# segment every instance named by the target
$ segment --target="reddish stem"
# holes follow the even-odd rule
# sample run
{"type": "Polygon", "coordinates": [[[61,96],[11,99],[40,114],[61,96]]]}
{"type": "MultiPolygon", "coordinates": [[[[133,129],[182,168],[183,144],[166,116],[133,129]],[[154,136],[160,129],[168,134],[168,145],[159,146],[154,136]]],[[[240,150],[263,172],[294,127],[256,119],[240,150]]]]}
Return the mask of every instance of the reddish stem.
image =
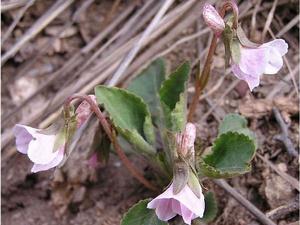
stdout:
{"type": "Polygon", "coordinates": [[[67,98],[64,104],[64,110],[67,114],[69,112],[69,108],[72,101],[72,100],[77,99],[88,102],[91,107],[92,111],[95,113],[101,124],[104,130],[108,136],[116,151],[119,157],[124,164],[125,166],[134,177],[145,186],[150,189],[156,191],[159,189],[154,186],[146,179],[143,176],[127,157],[123,150],[119,144],[116,138],[115,132],[112,129],[110,125],[101,111],[96,103],[87,95],[77,94],[75,94],[67,98]]]}

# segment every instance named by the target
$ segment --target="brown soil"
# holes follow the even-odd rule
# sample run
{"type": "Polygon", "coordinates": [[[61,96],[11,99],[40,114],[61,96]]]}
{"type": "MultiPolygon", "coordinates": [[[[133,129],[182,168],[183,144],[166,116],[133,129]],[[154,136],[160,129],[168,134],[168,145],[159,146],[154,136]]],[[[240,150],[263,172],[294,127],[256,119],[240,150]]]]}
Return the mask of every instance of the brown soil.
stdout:
{"type": "MultiPolygon", "coordinates": [[[[31,162],[20,153],[13,153],[13,143],[3,150],[1,186],[2,203],[1,207],[2,213],[1,221],[3,225],[90,225],[94,224],[112,225],[119,224],[123,214],[128,208],[139,200],[155,196],[157,194],[148,190],[132,177],[116,156],[112,155],[107,165],[102,165],[97,170],[87,167],[85,150],[90,147],[90,141],[86,141],[91,134],[85,134],[74,154],[64,168],[34,174],[30,174],[31,162]]],[[[259,104],[258,101],[264,99],[288,73],[286,65],[276,76],[264,76],[260,87],[252,93],[245,91],[245,86],[241,83],[226,96],[221,96],[237,78],[227,75],[222,85],[211,95],[199,104],[197,115],[198,136],[204,140],[204,145],[208,146],[216,138],[218,121],[226,112],[241,112],[247,117],[250,127],[256,132],[260,145],[258,153],[269,158],[272,163],[283,171],[296,178],[299,176],[299,162],[297,157],[293,157],[288,154],[283,143],[274,137],[282,132],[267,104],[259,104]],[[218,101],[218,107],[202,121],[203,116],[218,101]]],[[[79,49],[103,28],[96,25],[105,21],[114,1],[95,1],[73,27],[75,33],[66,38],[61,39],[49,49],[24,77],[28,78],[24,89],[16,84],[17,75],[28,61],[51,36],[49,29],[40,33],[2,67],[2,114],[10,113],[24,98],[24,93],[31,88],[35,89],[48,75],[59,68],[79,49]]],[[[298,192],[256,156],[252,163],[252,171],[242,176],[227,180],[230,184],[264,213],[294,201],[298,198],[298,192]]],[[[260,224],[257,219],[222,189],[207,179],[204,183],[205,189],[214,191],[218,202],[218,218],[210,224],[229,225],[260,224]]],[[[295,102],[290,105],[286,104],[279,109],[289,124],[289,137],[298,151],[299,141],[299,108],[294,109],[298,99],[290,79],[285,86],[279,90],[276,99],[283,98],[283,102],[295,102]]],[[[4,53],[54,2],[48,1],[37,1],[26,13],[2,48],[4,53]]],[[[180,45],[166,57],[173,68],[185,60],[194,62],[198,55],[196,40],[180,45]]],[[[62,87],[61,81],[44,90],[35,102],[30,104],[15,118],[9,123],[12,124],[29,115],[47,99],[62,87]]],[[[299,63],[299,26],[296,26],[283,36],[291,44],[287,58],[293,70],[299,63]]],[[[295,17],[299,11],[295,2],[284,5],[286,9],[280,6],[275,14],[277,19],[271,27],[277,31],[295,17]]],[[[224,71],[224,51],[221,44],[217,50],[214,66],[207,90],[211,90],[219,81],[224,71]]],[[[51,23],[48,27],[62,26],[83,1],[78,1],[51,23]]],[[[18,9],[2,13],[2,35],[6,31],[18,12],[18,9]]],[[[297,212],[291,212],[275,220],[280,225],[291,224],[299,219],[297,212]]],[[[142,170],[148,171],[143,159],[131,156],[132,161],[142,170]]],[[[118,13],[138,1],[122,1],[116,12],[118,13]]],[[[193,25],[185,30],[175,41],[187,35],[195,32],[197,26],[193,25]]],[[[267,15],[263,14],[257,17],[262,24],[257,24],[258,30],[262,31],[267,15]]],[[[207,46],[208,35],[200,39],[204,44],[201,50],[207,46]]],[[[248,17],[242,22],[250,27],[251,19],[248,17]]],[[[272,107],[275,99],[267,100],[272,107]]],[[[196,75],[196,67],[191,74],[196,75]]],[[[256,39],[260,32],[252,37],[256,39]]],[[[8,128],[3,127],[2,132],[8,128]]]]}

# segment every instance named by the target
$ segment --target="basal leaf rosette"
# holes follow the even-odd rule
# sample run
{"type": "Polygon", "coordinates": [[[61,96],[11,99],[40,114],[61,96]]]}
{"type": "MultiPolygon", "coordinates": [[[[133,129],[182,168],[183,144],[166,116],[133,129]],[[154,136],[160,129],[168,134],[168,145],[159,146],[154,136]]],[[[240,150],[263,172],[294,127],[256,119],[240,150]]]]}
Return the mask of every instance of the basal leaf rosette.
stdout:
{"type": "Polygon", "coordinates": [[[103,105],[105,109],[108,113],[112,122],[120,134],[134,146],[136,150],[146,154],[152,154],[156,152],[153,146],[155,142],[154,130],[151,117],[150,112],[147,106],[141,98],[123,89],[112,87],[108,87],[100,85],[95,88],[96,97],[98,103],[103,105]]]}

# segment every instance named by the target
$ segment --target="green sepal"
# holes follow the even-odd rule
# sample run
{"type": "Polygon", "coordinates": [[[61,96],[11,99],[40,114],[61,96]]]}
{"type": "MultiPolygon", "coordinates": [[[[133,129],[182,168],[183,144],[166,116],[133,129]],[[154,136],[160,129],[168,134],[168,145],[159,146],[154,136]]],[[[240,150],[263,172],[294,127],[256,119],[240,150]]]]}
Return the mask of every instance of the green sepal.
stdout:
{"type": "Polygon", "coordinates": [[[194,172],[195,171],[190,170],[188,181],[188,185],[195,195],[199,198],[201,197],[202,191],[201,185],[200,185],[198,177],[194,172]]]}
{"type": "Polygon", "coordinates": [[[174,164],[173,175],[173,194],[178,194],[186,185],[188,181],[189,177],[189,165],[185,162],[180,160],[176,160],[174,164]]]}
{"type": "Polygon", "coordinates": [[[187,93],[186,92],[188,80],[189,79],[190,67],[188,63],[184,63],[176,69],[176,71],[171,74],[163,83],[159,92],[160,100],[163,111],[165,125],[168,130],[176,132],[182,131],[186,122],[187,93]]]}
{"type": "Polygon", "coordinates": [[[154,145],[155,141],[154,127],[153,127],[150,113],[148,108],[141,98],[130,92],[126,90],[118,88],[99,85],[95,88],[95,92],[98,104],[103,104],[106,111],[108,112],[111,119],[118,132],[134,146],[136,150],[148,154],[154,154],[156,151],[152,145],[154,145]]]}
{"type": "Polygon", "coordinates": [[[155,212],[155,210],[147,208],[147,205],[150,201],[150,199],[145,199],[147,200],[142,200],[137,203],[131,207],[125,215],[124,215],[122,220],[120,224],[123,225],[166,225],[169,223],[159,220],[155,212]]]}
{"type": "Polygon", "coordinates": [[[233,38],[231,41],[230,46],[230,51],[231,57],[234,63],[236,63],[236,64],[240,62],[241,54],[241,49],[239,41],[237,38],[233,38]]]}
{"type": "Polygon", "coordinates": [[[257,43],[255,43],[253,42],[248,39],[244,31],[241,26],[240,24],[237,28],[237,33],[236,31],[237,37],[239,40],[242,46],[249,48],[257,48],[261,45],[257,43]]]}
{"type": "Polygon", "coordinates": [[[222,34],[222,37],[225,49],[225,66],[226,68],[229,67],[231,58],[231,44],[234,37],[234,31],[231,27],[230,25],[226,24],[224,30],[222,34]]]}

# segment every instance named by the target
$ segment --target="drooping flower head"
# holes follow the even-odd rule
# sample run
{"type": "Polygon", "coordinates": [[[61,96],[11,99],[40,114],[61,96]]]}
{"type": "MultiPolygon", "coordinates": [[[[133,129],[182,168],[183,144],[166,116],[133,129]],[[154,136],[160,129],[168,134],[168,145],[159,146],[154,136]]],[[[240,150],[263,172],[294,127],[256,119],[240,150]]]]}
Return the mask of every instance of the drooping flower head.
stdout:
{"type": "MultiPolygon", "coordinates": [[[[36,129],[31,127],[19,124],[16,124],[14,128],[14,133],[16,140],[16,145],[17,149],[20,153],[27,154],[28,157],[34,164],[31,170],[33,173],[46,170],[55,167],[61,163],[64,157],[64,151],[66,142],[66,138],[64,134],[64,128],[63,124],[55,124],[48,128],[44,130],[40,129],[36,129]]],[[[75,129],[77,126],[77,129],[84,123],[92,112],[85,102],[80,104],[75,113],[75,129]]],[[[96,99],[90,96],[94,100],[96,99]]]]}
{"type": "Polygon", "coordinates": [[[194,157],[195,152],[194,149],[194,144],[196,136],[196,129],[195,125],[191,123],[187,123],[183,131],[176,134],[175,138],[178,157],[174,162],[173,175],[173,180],[170,186],[165,191],[150,202],[149,202],[147,207],[151,209],[155,209],[156,214],[160,220],[167,221],[171,219],[177,215],[181,216],[186,224],[191,224],[192,220],[198,217],[203,217],[205,207],[204,196],[198,178],[191,169],[191,166],[194,167],[194,157]]]}
{"type": "MultiPolygon", "coordinates": [[[[282,57],[288,52],[288,44],[282,39],[276,39],[261,45],[251,42],[246,36],[240,25],[237,25],[238,21],[238,9],[236,3],[230,0],[229,4],[233,12],[233,17],[229,17],[226,21],[223,19],[212,5],[205,4],[203,8],[203,16],[206,23],[214,32],[218,38],[222,33],[222,37],[225,47],[226,65],[231,61],[231,68],[234,75],[239,79],[246,81],[251,91],[256,87],[259,86],[261,74],[276,74],[283,67],[283,61],[282,57]]],[[[223,6],[224,12],[226,11],[226,1],[223,6]]]]}
{"type": "Polygon", "coordinates": [[[282,39],[275,39],[275,40],[265,43],[256,48],[251,48],[240,45],[240,56],[239,61],[232,60],[232,71],[236,77],[242,80],[246,81],[251,91],[256,87],[259,86],[261,74],[276,74],[281,69],[283,65],[283,61],[282,57],[287,53],[288,49],[288,44],[282,39]]]}
{"type": "Polygon", "coordinates": [[[205,206],[204,197],[202,191],[199,197],[194,193],[187,184],[178,194],[174,194],[173,189],[173,182],[162,194],[158,196],[150,202],[148,204],[146,208],[155,209],[156,214],[160,220],[167,221],[178,215],[182,216],[185,223],[190,225],[192,220],[198,217],[203,217],[205,206]]]}

